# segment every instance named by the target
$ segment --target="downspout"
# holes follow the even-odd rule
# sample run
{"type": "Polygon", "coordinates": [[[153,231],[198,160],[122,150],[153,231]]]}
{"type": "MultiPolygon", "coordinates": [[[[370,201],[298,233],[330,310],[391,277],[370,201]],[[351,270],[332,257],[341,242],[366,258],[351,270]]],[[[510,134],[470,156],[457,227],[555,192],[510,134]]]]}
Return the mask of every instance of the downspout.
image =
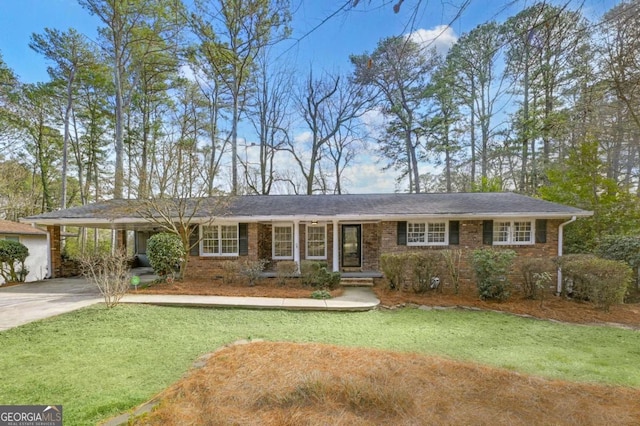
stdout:
{"type": "MultiPolygon", "coordinates": [[[[563,230],[564,226],[577,220],[575,215],[571,219],[559,225],[558,242],[558,259],[563,255],[563,230]]],[[[560,295],[562,290],[562,270],[559,264],[557,272],[557,286],[556,291],[557,295],[560,295]]]]}
{"type": "Polygon", "coordinates": [[[47,273],[45,277],[46,278],[48,279],[52,277],[52,266],[51,245],[51,239],[50,234],[47,230],[46,234],[47,242],[47,273]]]}

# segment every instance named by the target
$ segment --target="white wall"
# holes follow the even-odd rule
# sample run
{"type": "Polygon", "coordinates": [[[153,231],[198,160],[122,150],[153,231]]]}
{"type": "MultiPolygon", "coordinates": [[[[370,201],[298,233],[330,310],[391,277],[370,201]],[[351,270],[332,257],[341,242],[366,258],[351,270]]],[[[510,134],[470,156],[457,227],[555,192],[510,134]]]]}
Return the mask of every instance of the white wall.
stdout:
{"type": "MultiPolygon", "coordinates": [[[[19,235],[19,241],[29,249],[29,255],[26,260],[25,265],[29,272],[26,278],[26,282],[29,282],[42,280],[47,276],[48,268],[48,250],[47,235],[19,235]]],[[[0,283],[4,282],[3,278],[0,276],[0,283]]]]}

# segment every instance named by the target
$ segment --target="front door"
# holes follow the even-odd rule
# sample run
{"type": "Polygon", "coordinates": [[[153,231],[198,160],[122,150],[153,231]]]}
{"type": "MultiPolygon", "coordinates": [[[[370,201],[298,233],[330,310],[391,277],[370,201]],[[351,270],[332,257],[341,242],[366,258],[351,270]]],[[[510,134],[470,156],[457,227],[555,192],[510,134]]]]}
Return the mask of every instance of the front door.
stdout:
{"type": "Polygon", "coordinates": [[[358,225],[342,225],[342,267],[361,267],[361,225],[357,224],[358,225]]]}

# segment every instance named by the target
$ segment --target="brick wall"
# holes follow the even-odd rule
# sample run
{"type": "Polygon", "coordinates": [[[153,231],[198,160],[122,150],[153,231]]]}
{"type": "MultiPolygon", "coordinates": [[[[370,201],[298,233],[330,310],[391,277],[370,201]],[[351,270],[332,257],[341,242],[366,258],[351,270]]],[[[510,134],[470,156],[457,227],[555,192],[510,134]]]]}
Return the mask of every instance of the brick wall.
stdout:
{"type": "MultiPolygon", "coordinates": [[[[413,251],[459,249],[463,251],[461,266],[461,280],[463,285],[470,285],[475,282],[469,259],[472,251],[479,248],[512,249],[518,254],[514,264],[514,268],[510,278],[514,282],[521,282],[521,276],[518,265],[526,258],[541,257],[553,258],[557,256],[558,234],[558,227],[562,220],[547,220],[547,226],[546,243],[538,243],[531,245],[506,245],[494,246],[484,245],[482,239],[483,223],[480,219],[475,221],[460,221],[460,245],[438,246],[409,246],[397,244],[397,222],[381,222],[381,238],[380,253],[400,253],[413,251]]],[[[374,256],[375,252],[365,253],[365,257],[374,256]]],[[[555,272],[554,272],[552,282],[555,282],[555,272]]],[[[374,270],[380,266],[376,263],[374,270]]]]}
{"type": "Polygon", "coordinates": [[[259,242],[258,239],[259,225],[256,223],[248,223],[248,256],[190,256],[186,273],[186,278],[210,278],[222,276],[222,266],[223,262],[228,261],[256,260],[259,258],[258,253],[259,242]]]}
{"type": "MultiPolygon", "coordinates": [[[[469,260],[469,256],[474,249],[492,247],[483,244],[482,238],[483,226],[480,220],[460,221],[460,245],[440,246],[409,246],[397,245],[397,221],[362,224],[362,238],[363,262],[362,267],[350,270],[379,271],[379,258],[382,253],[399,253],[411,251],[458,249],[463,251],[461,270],[462,285],[474,283],[473,273],[469,260]]],[[[228,260],[236,261],[246,259],[254,260],[261,259],[271,259],[272,249],[272,228],[270,224],[258,224],[252,223],[248,225],[249,249],[249,255],[237,257],[215,257],[191,256],[187,272],[187,277],[212,277],[222,275],[221,263],[228,260]]],[[[492,246],[497,249],[511,249],[517,252],[516,267],[524,258],[539,257],[545,257],[552,258],[557,256],[558,227],[562,220],[547,220],[547,242],[542,244],[524,245],[492,246]]],[[[326,224],[327,232],[327,264],[331,267],[333,259],[333,224],[326,224]]],[[[300,245],[301,259],[305,259],[306,226],[300,224],[300,245]]],[[[519,282],[521,278],[517,266],[511,278],[515,282],[519,282]]],[[[270,268],[275,269],[275,262],[271,262],[270,268]]],[[[339,256],[339,252],[334,255],[339,256]]]]}

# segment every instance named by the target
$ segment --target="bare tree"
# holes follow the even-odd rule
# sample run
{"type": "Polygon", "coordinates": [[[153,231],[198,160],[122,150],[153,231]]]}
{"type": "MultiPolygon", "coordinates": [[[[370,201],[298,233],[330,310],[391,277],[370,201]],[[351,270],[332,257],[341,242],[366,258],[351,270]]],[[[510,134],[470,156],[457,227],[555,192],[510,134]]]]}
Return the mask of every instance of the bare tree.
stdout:
{"type": "Polygon", "coordinates": [[[275,69],[269,66],[267,55],[263,54],[259,59],[257,73],[255,79],[256,90],[253,94],[250,107],[248,109],[248,115],[258,136],[259,144],[259,158],[257,168],[252,168],[248,162],[244,163],[246,182],[249,189],[256,194],[266,195],[270,193],[275,182],[279,179],[275,166],[275,157],[277,152],[282,150],[288,138],[288,121],[289,115],[288,110],[291,103],[291,87],[293,83],[292,73],[284,69],[275,69]]]}
{"type": "Polygon", "coordinates": [[[231,198],[223,195],[216,197],[195,197],[191,198],[183,197],[152,198],[141,200],[134,211],[149,222],[165,231],[179,236],[187,256],[183,258],[180,267],[180,278],[184,277],[187,270],[190,252],[198,246],[201,238],[198,233],[198,225],[210,225],[217,218],[226,214],[231,198]]]}
{"type": "Polygon", "coordinates": [[[309,149],[304,151],[297,147],[294,140],[287,140],[287,146],[285,150],[291,153],[303,176],[306,184],[306,194],[313,194],[314,190],[318,189],[323,192],[327,192],[327,185],[321,183],[325,177],[320,174],[321,161],[326,153],[327,147],[330,141],[334,141],[339,132],[344,131],[353,125],[355,121],[365,113],[373,98],[371,92],[354,84],[337,75],[325,74],[321,79],[315,79],[311,70],[308,76],[299,90],[296,101],[298,109],[310,133],[309,149]]]}

